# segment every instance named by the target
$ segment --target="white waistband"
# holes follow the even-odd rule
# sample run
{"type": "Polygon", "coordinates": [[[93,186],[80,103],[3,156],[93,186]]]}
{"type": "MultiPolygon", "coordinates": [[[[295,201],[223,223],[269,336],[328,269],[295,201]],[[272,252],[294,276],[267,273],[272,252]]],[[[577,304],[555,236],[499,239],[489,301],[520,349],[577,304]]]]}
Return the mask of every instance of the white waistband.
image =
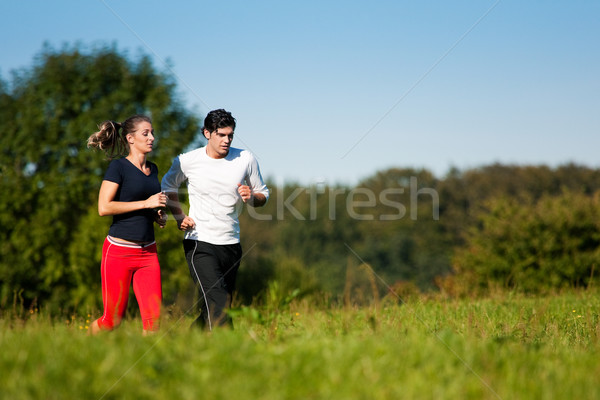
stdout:
{"type": "Polygon", "coordinates": [[[112,244],[118,246],[132,248],[144,248],[152,245],[156,243],[156,241],[154,241],[150,243],[145,244],[127,243],[117,241],[113,238],[111,236],[107,236],[107,240],[112,244]]]}

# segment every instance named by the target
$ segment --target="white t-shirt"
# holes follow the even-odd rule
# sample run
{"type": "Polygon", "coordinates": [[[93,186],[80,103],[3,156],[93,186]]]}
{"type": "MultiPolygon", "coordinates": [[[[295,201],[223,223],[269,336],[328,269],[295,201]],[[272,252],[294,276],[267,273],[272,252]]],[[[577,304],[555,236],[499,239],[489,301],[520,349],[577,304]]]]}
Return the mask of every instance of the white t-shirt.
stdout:
{"type": "Polygon", "coordinates": [[[238,192],[238,184],[246,184],[252,189],[253,193],[261,193],[268,199],[269,191],[263,181],[256,158],[249,151],[235,148],[230,148],[227,156],[221,159],[210,158],[206,153],[206,146],[180,155],[175,158],[171,167],[162,180],[161,184],[163,192],[177,192],[181,184],[187,180],[188,194],[190,207],[188,215],[194,220],[196,225],[194,229],[186,231],[185,238],[202,241],[218,245],[239,243],[239,222],[238,217],[243,205],[242,199],[238,192]]]}

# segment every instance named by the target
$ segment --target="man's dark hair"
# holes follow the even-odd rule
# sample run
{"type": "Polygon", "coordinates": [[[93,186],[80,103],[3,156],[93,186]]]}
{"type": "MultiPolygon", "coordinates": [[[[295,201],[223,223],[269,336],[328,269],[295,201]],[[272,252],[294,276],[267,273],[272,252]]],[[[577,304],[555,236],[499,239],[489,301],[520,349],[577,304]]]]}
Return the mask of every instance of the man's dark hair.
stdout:
{"type": "Polygon", "coordinates": [[[206,117],[204,121],[204,125],[203,129],[213,132],[220,128],[230,127],[235,131],[236,122],[235,118],[231,114],[231,113],[223,109],[218,109],[209,112],[206,117]]]}

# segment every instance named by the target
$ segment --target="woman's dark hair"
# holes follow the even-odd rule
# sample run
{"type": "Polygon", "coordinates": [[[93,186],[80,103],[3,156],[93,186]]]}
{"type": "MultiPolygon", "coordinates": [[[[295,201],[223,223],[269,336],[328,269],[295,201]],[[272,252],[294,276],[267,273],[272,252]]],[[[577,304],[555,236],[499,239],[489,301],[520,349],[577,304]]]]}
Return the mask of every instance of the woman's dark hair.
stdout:
{"type": "Polygon", "coordinates": [[[231,114],[231,113],[223,109],[218,109],[209,112],[206,117],[204,121],[204,125],[203,129],[213,132],[220,128],[230,127],[235,131],[236,122],[235,118],[231,114]]]}
{"type": "Polygon", "coordinates": [[[129,147],[126,138],[127,134],[134,132],[138,123],[143,122],[147,122],[151,123],[151,119],[143,115],[133,115],[121,123],[109,120],[102,122],[99,126],[99,131],[91,135],[87,141],[87,147],[94,147],[106,152],[108,158],[111,159],[116,156],[127,155],[129,151],[129,147]]]}

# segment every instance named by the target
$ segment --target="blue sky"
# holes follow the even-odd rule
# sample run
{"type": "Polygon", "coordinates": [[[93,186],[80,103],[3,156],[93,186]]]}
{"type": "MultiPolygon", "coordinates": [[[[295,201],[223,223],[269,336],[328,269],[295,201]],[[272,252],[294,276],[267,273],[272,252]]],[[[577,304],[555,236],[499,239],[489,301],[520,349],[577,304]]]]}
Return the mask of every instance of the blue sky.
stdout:
{"type": "Polygon", "coordinates": [[[600,1],[304,1],[298,2],[264,1],[191,2],[185,1],[44,1],[0,2],[0,38],[0,72],[5,80],[13,69],[30,66],[46,41],[58,49],[65,43],[91,45],[114,43],[133,57],[141,52],[151,55],[157,68],[174,75],[186,106],[202,116],[212,108],[230,109],[238,121],[234,146],[250,149],[258,157],[263,175],[279,182],[355,184],[382,169],[394,167],[427,168],[440,178],[452,167],[467,169],[495,162],[557,166],[568,161],[600,168],[600,1]]]}

